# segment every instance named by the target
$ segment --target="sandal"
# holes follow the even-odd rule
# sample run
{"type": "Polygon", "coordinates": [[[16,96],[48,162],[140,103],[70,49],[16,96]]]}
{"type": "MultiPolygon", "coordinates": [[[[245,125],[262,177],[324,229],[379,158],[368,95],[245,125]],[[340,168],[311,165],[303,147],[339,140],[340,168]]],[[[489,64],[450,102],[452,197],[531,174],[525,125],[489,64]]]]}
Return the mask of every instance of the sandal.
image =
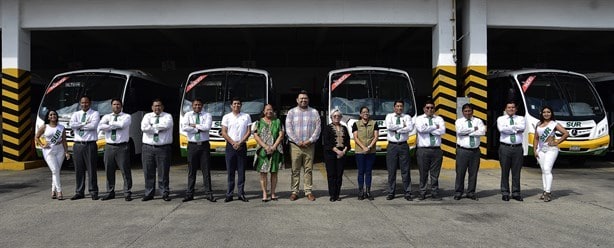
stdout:
{"type": "Polygon", "coordinates": [[[276,201],[278,200],[278,197],[271,197],[271,199],[269,200],[276,201]]]}
{"type": "Polygon", "coordinates": [[[57,199],[56,195],[56,191],[52,191],[51,199],[57,199]]]}
{"type": "Polygon", "coordinates": [[[550,202],[551,200],[551,193],[545,193],[544,198],[544,202],[550,202]]]}
{"type": "Polygon", "coordinates": [[[57,195],[57,199],[60,200],[64,200],[63,196],[61,192],[58,192],[57,195]]]}

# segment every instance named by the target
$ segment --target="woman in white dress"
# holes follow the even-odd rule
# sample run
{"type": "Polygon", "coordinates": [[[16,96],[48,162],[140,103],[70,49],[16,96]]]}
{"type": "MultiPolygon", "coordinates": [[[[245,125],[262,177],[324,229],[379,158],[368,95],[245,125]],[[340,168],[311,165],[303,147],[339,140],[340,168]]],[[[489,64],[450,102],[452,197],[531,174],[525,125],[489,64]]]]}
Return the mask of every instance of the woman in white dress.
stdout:
{"type": "Polygon", "coordinates": [[[533,144],[535,156],[541,168],[542,172],[543,187],[544,193],[540,196],[540,200],[547,202],[551,201],[551,187],[553,179],[552,169],[558,155],[559,151],[558,145],[562,142],[566,140],[569,134],[562,126],[556,122],[552,109],[548,106],[543,106],[540,113],[540,120],[536,125],[536,133],[534,137],[533,144]],[[560,138],[556,140],[555,132],[557,131],[562,134],[560,138]]]}
{"type": "Polygon", "coordinates": [[[51,110],[47,113],[46,124],[40,127],[37,131],[35,141],[37,145],[42,147],[43,157],[52,172],[52,187],[51,198],[56,199],[63,200],[60,178],[60,172],[63,161],[70,158],[67,148],[66,136],[64,131],[65,127],[58,123],[58,115],[56,111],[51,110]],[[44,137],[44,141],[40,139],[44,137]]]}

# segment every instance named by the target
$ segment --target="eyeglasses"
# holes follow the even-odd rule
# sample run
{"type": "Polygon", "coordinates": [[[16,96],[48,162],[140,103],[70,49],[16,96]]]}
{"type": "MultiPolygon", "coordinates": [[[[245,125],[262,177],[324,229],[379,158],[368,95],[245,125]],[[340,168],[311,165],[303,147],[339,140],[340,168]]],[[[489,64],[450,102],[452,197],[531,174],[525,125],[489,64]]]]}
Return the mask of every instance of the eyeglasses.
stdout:
{"type": "Polygon", "coordinates": [[[428,106],[426,106],[425,109],[434,109],[434,107],[428,106]]]}
{"type": "Polygon", "coordinates": [[[340,118],[343,116],[341,115],[333,115],[334,119],[335,117],[340,118]]]}

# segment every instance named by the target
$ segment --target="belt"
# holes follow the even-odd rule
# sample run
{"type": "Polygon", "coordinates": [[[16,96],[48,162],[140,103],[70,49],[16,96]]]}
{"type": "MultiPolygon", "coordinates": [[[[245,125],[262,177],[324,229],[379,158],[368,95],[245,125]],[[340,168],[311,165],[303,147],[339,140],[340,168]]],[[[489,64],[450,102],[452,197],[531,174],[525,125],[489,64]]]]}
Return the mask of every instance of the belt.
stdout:
{"type": "Polygon", "coordinates": [[[75,144],[87,144],[96,143],[96,141],[74,141],[75,144]]]}
{"type": "Polygon", "coordinates": [[[127,142],[124,142],[120,143],[106,143],[107,145],[116,146],[121,146],[126,145],[129,143],[127,142]]]}
{"type": "Polygon", "coordinates": [[[500,145],[511,147],[518,147],[522,146],[522,143],[518,144],[509,144],[501,142],[500,145]]]}
{"type": "Polygon", "coordinates": [[[464,150],[475,151],[479,150],[479,146],[478,148],[468,148],[460,146],[457,145],[456,147],[464,150]]]}
{"type": "Polygon", "coordinates": [[[159,148],[163,147],[170,146],[170,144],[158,145],[144,144],[142,145],[145,145],[150,146],[155,148],[159,148]]]}
{"type": "Polygon", "coordinates": [[[434,146],[430,147],[417,147],[420,149],[440,149],[440,147],[438,146],[434,146]]]}
{"type": "Polygon", "coordinates": [[[398,145],[407,144],[407,142],[405,141],[398,142],[388,141],[389,144],[393,144],[398,145]]]}
{"type": "Polygon", "coordinates": [[[198,146],[205,144],[209,142],[210,141],[201,141],[199,142],[188,142],[188,144],[195,145],[200,145],[198,146]]]}

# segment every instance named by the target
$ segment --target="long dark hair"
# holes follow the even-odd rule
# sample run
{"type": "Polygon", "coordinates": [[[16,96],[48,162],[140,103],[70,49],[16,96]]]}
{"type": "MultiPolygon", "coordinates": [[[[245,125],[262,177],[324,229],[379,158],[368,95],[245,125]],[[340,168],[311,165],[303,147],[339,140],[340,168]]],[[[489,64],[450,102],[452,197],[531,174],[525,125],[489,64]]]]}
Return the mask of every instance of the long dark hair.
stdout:
{"type": "Polygon", "coordinates": [[[543,116],[543,112],[545,109],[549,109],[551,112],[551,116],[550,120],[552,121],[556,121],[554,112],[550,106],[545,105],[541,107],[539,117],[539,124],[543,123],[545,120],[543,116]]]}
{"type": "Polygon", "coordinates": [[[58,115],[58,122],[59,120],[59,116],[56,110],[50,110],[46,113],[45,118],[44,124],[45,122],[45,124],[49,124],[50,122],[49,116],[53,111],[56,115],[57,117],[58,115]]]}

